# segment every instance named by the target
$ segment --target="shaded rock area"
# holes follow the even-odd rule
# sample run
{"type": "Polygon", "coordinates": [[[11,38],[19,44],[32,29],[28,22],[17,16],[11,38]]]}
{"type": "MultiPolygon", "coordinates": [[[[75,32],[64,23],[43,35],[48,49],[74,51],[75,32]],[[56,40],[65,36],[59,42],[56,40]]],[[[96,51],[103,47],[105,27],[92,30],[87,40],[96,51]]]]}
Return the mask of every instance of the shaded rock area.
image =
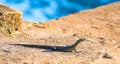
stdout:
{"type": "Polygon", "coordinates": [[[116,3],[110,4],[109,5],[103,6],[90,10],[88,10],[80,12],[73,14],[57,19],[51,20],[47,22],[43,23],[35,23],[23,21],[22,22],[20,31],[15,31],[12,35],[14,36],[6,36],[1,33],[0,34],[0,63],[3,64],[119,64],[120,62],[120,6],[120,2],[116,3]],[[44,49],[36,48],[22,47],[24,46],[10,45],[11,44],[26,44],[45,45],[60,46],[64,46],[74,44],[80,37],[85,38],[90,40],[93,42],[84,41],[79,44],[79,46],[77,46],[77,51],[79,51],[79,53],[69,52],[58,52],[44,49]]]}

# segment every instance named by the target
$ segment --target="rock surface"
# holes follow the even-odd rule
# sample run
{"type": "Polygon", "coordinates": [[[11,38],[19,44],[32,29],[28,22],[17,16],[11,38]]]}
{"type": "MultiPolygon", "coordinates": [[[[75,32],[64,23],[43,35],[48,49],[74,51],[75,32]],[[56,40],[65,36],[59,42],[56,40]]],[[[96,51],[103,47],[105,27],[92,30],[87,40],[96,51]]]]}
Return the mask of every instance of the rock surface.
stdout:
{"type": "Polygon", "coordinates": [[[76,13],[77,14],[72,14],[62,18],[53,20],[43,23],[36,24],[36,23],[27,22],[23,21],[21,26],[22,30],[21,31],[17,31],[12,35],[15,37],[9,37],[2,34],[0,34],[0,63],[3,64],[119,64],[120,62],[120,17],[120,2],[116,3],[110,4],[109,5],[103,6],[90,10],[88,10],[76,13]],[[57,46],[62,45],[60,46],[70,45],[74,43],[78,38],[82,38],[80,37],[86,38],[92,41],[92,42],[85,41],[80,43],[77,49],[80,52],[78,53],[73,53],[49,51],[45,49],[33,48],[26,47],[14,45],[9,45],[12,44],[27,44],[46,45],[55,45],[57,46]]]}
{"type": "Polygon", "coordinates": [[[4,34],[8,34],[6,33],[10,34],[15,31],[18,30],[20,30],[20,28],[22,21],[22,16],[21,12],[20,12],[16,10],[11,8],[4,5],[0,5],[0,32],[4,34]]]}

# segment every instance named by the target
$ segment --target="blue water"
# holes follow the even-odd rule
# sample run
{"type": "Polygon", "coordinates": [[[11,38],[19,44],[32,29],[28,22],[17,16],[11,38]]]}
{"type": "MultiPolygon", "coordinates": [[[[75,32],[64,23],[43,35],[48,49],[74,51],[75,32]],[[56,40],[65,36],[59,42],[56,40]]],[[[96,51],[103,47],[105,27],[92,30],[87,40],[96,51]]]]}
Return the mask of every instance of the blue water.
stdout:
{"type": "Polygon", "coordinates": [[[40,22],[44,22],[52,19],[57,18],[68,15],[69,14],[70,14],[81,11],[82,10],[84,10],[94,8],[99,6],[108,4],[114,2],[120,1],[120,0],[0,0],[1,5],[2,4],[5,4],[6,5],[14,8],[19,10],[23,12],[23,19],[29,21],[40,22]]]}

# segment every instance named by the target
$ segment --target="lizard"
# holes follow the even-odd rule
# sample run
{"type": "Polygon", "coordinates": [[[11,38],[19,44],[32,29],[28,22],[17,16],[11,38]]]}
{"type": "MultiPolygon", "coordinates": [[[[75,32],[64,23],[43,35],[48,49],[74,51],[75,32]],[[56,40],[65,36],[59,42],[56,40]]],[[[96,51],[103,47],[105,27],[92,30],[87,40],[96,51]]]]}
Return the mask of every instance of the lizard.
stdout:
{"type": "Polygon", "coordinates": [[[48,49],[52,51],[66,52],[77,52],[76,49],[76,48],[80,42],[87,40],[85,38],[82,38],[78,39],[75,43],[75,44],[67,46],[54,46],[42,45],[28,44],[9,44],[11,45],[15,45],[27,47],[31,48],[35,48],[48,49]]]}

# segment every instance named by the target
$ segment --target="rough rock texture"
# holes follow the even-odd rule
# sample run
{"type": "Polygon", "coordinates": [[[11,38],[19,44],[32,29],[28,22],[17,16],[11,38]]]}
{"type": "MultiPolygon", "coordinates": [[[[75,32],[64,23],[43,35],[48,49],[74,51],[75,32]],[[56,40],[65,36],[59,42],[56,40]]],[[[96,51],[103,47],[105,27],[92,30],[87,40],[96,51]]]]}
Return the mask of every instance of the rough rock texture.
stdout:
{"type": "Polygon", "coordinates": [[[28,22],[23,21],[22,24],[22,31],[17,32],[13,34],[15,36],[13,37],[8,37],[1,34],[0,35],[0,63],[3,64],[119,64],[120,62],[120,2],[116,3],[115,3],[100,7],[90,10],[88,10],[80,12],[66,16],[56,20],[52,20],[44,23],[39,23],[39,24],[28,22]],[[77,49],[80,52],[78,53],[71,53],[50,51],[45,49],[36,48],[36,47],[31,48],[27,47],[14,45],[9,45],[12,44],[27,44],[46,45],[55,45],[57,46],[62,45],[60,46],[70,45],[74,43],[80,37],[86,38],[92,41],[92,42],[85,41],[80,43],[77,49]]]}
{"type": "Polygon", "coordinates": [[[6,34],[6,33],[10,34],[16,30],[19,30],[20,28],[20,26],[22,22],[22,16],[21,12],[18,11],[9,7],[2,5],[0,5],[0,32],[6,34]]]}

